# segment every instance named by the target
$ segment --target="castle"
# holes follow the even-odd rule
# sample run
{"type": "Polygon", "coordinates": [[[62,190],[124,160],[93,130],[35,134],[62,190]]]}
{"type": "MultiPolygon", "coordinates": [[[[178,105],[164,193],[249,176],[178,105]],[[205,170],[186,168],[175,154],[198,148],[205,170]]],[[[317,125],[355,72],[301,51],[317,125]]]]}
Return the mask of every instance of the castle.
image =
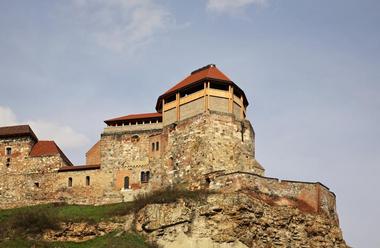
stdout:
{"type": "Polygon", "coordinates": [[[40,141],[28,125],[4,127],[0,127],[0,208],[6,208],[50,202],[65,202],[79,204],[100,204],[131,201],[135,195],[179,184],[189,189],[207,188],[223,192],[242,191],[252,192],[263,197],[272,197],[272,203],[279,205],[290,205],[309,211],[325,213],[337,220],[335,205],[335,195],[326,187],[319,183],[297,182],[265,177],[263,167],[255,160],[255,134],[251,124],[246,118],[246,110],[249,103],[243,90],[214,65],[208,65],[194,71],[183,80],[157,98],[156,112],[152,113],[129,115],[106,120],[106,126],[99,140],[86,154],[86,165],[74,166],[54,141],[40,141]]]}

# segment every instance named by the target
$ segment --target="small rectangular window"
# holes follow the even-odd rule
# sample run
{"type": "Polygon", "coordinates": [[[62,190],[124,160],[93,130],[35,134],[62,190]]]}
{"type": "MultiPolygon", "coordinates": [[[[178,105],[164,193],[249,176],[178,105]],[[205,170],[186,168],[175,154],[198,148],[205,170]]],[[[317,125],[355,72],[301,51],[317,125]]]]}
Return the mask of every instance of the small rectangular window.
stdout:
{"type": "Polygon", "coordinates": [[[148,171],[142,171],[141,174],[141,178],[140,176],[141,183],[147,183],[149,181],[150,177],[150,172],[148,171]]]}
{"type": "Polygon", "coordinates": [[[86,176],[86,186],[89,186],[90,184],[90,177],[88,176],[86,176]]]}
{"type": "Polygon", "coordinates": [[[159,148],[159,142],[156,142],[156,149],[158,152],[159,148]]]}
{"type": "Polygon", "coordinates": [[[7,147],[6,150],[6,155],[9,156],[12,154],[12,148],[11,147],[7,147]]]}
{"type": "Polygon", "coordinates": [[[156,150],[155,149],[155,143],[152,143],[152,151],[156,150]]]}
{"type": "Polygon", "coordinates": [[[73,180],[70,176],[68,179],[68,187],[72,187],[73,183],[73,180]]]}

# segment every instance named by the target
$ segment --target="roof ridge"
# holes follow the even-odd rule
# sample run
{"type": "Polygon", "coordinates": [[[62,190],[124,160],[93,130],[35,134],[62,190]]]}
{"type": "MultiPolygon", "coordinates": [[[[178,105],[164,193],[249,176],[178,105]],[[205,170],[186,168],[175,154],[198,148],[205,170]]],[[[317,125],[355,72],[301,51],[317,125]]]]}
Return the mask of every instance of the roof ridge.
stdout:
{"type": "Polygon", "coordinates": [[[193,71],[192,71],[190,75],[192,75],[204,70],[208,69],[212,67],[216,67],[216,65],[214,64],[209,64],[205,66],[204,66],[193,71]]]}

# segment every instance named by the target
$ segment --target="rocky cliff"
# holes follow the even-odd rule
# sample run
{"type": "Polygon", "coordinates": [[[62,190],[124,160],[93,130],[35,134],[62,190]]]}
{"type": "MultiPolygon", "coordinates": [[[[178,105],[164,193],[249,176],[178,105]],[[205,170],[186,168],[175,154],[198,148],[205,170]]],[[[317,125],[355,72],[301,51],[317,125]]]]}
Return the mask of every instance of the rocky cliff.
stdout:
{"type": "Polygon", "coordinates": [[[180,200],[175,203],[147,205],[136,214],[134,223],[130,225],[141,234],[165,248],[178,247],[212,247],[216,248],[233,247],[239,248],[254,247],[262,248],[275,247],[347,247],[338,224],[334,219],[324,214],[318,214],[298,209],[294,207],[270,205],[261,199],[241,192],[222,194],[212,194],[202,201],[197,201],[188,199],[180,200]]]}

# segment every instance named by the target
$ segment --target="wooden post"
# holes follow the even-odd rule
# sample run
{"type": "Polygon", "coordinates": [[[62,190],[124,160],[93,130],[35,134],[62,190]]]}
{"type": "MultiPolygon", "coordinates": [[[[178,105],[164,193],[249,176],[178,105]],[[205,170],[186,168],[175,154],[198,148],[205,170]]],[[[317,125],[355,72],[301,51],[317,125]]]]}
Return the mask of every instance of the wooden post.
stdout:
{"type": "Polygon", "coordinates": [[[244,103],[243,96],[240,97],[241,103],[242,105],[240,109],[240,113],[241,119],[244,119],[244,103]]]}
{"type": "Polygon", "coordinates": [[[176,116],[178,122],[180,119],[180,94],[178,93],[176,93],[176,116]]]}
{"type": "Polygon", "coordinates": [[[165,104],[165,100],[163,98],[162,103],[162,122],[164,126],[165,124],[164,120],[165,112],[165,107],[164,109],[165,104]]]}
{"type": "Polygon", "coordinates": [[[210,82],[207,82],[207,98],[206,111],[210,110],[209,109],[209,108],[210,102],[209,104],[210,98],[209,92],[210,90],[210,82]]]}
{"type": "Polygon", "coordinates": [[[234,98],[233,100],[234,92],[233,94],[234,90],[233,88],[230,84],[229,87],[229,102],[228,109],[229,113],[233,113],[233,108],[234,98]]]}
{"type": "Polygon", "coordinates": [[[207,110],[207,84],[208,83],[204,82],[204,92],[203,96],[204,100],[204,112],[208,111],[207,110]]]}

